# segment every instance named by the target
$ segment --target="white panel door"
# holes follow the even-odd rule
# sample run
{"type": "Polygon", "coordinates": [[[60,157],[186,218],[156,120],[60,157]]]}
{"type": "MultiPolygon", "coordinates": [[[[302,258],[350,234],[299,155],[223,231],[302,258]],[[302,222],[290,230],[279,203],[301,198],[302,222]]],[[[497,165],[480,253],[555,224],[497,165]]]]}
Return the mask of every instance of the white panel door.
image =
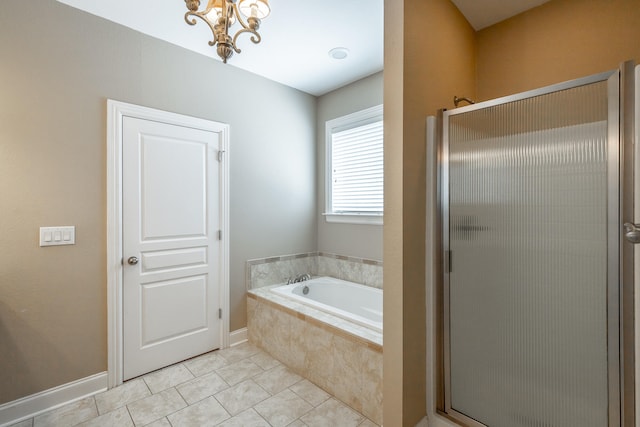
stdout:
{"type": "Polygon", "coordinates": [[[220,179],[217,155],[221,147],[220,133],[129,117],[123,117],[123,343],[124,381],[188,358],[220,347],[220,322],[218,315],[220,304],[220,256],[222,248],[218,235],[220,227],[220,179]]]}

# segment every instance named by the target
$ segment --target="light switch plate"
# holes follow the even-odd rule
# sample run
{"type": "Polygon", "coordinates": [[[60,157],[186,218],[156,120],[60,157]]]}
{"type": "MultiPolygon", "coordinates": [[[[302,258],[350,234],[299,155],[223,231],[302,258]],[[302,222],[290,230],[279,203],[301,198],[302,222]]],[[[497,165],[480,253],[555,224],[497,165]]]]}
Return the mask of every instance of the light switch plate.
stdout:
{"type": "Polygon", "coordinates": [[[75,245],[75,226],[59,226],[55,227],[40,227],[40,246],[42,246],[75,245]]]}

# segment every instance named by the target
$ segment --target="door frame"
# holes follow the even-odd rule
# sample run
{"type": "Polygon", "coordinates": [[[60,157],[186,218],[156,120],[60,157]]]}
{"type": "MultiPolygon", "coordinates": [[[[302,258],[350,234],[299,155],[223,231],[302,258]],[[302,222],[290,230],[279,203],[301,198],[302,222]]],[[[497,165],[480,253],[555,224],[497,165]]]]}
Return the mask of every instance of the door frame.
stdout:
{"type": "Polygon", "coordinates": [[[123,262],[122,171],[123,117],[130,117],[211,131],[220,132],[220,151],[224,153],[220,165],[220,228],[223,236],[220,265],[220,303],[222,311],[220,326],[221,348],[229,347],[229,163],[228,159],[229,147],[229,125],[213,121],[107,99],[107,261],[107,319],[108,387],[112,388],[123,383],[123,262]]]}

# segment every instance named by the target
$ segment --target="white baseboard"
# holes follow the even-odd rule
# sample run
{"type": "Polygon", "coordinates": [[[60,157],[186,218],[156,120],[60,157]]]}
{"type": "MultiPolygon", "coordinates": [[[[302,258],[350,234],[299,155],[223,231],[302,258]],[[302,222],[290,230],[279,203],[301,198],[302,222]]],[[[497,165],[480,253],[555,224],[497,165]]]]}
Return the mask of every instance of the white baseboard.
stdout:
{"type": "Polygon", "coordinates": [[[107,377],[107,372],[103,372],[68,383],[10,402],[0,405],[0,427],[3,427],[38,415],[100,392],[107,390],[108,386],[107,377]]]}
{"type": "Polygon", "coordinates": [[[230,347],[240,344],[244,342],[248,341],[248,331],[246,327],[241,329],[240,329],[230,332],[229,337],[229,341],[230,347]]]}

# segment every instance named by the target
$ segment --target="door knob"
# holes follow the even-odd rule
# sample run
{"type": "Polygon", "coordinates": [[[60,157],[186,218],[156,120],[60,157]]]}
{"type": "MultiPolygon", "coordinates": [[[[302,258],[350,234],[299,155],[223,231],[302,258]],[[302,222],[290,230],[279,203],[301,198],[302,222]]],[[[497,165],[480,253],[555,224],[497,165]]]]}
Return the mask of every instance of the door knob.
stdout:
{"type": "Polygon", "coordinates": [[[632,223],[624,223],[623,227],[625,231],[624,236],[626,240],[633,244],[637,244],[640,243],[640,225],[632,223]]]}
{"type": "Polygon", "coordinates": [[[136,265],[138,262],[139,261],[137,257],[133,256],[132,256],[128,258],[127,262],[131,265],[136,265]]]}

